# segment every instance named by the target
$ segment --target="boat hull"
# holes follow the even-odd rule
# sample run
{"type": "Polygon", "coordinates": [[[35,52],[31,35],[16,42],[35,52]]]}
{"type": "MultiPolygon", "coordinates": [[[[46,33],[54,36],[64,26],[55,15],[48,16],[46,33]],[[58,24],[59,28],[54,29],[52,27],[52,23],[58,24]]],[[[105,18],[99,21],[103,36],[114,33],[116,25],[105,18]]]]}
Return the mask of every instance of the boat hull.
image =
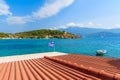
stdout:
{"type": "Polygon", "coordinates": [[[107,51],[105,50],[97,50],[96,53],[97,56],[101,56],[105,54],[107,51]]]}

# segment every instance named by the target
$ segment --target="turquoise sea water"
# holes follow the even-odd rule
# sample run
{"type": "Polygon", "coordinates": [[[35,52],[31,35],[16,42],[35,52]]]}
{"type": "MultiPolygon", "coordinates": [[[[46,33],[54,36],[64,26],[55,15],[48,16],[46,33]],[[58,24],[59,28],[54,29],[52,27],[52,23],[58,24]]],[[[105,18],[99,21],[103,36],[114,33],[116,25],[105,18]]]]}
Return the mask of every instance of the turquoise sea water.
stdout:
{"type": "Polygon", "coordinates": [[[80,39],[16,39],[2,40],[1,38],[0,43],[0,56],[6,56],[17,55],[28,54],[44,52],[50,52],[54,51],[54,48],[48,46],[48,44],[50,41],[54,41],[55,43],[55,51],[69,53],[69,54],[74,53],[80,54],[89,55],[95,56],[96,54],[96,50],[100,49],[104,49],[108,51],[103,57],[109,57],[120,58],[120,38],[84,38],[80,39]]]}

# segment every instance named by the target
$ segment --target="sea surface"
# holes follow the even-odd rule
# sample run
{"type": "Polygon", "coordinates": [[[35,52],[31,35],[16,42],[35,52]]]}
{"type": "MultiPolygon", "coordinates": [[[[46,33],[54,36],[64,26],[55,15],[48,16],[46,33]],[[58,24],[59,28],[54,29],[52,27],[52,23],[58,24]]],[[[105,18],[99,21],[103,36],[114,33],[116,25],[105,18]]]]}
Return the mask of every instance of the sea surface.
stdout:
{"type": "Polygon", "coordinates": [[[21,55],[26,54],[30,54],[46,52],[53,52],[51,51],[63,52],[71,54],[80,54],[87,55],[96,56],[96,50],[102,49],[107,50],[107,53],[102,56],[103,57],[120,58],[120,38],[82,38],[80,39],[0,39],[0,57],[3,56],[21,55]],[[52,47],[48,46],[48,43],[52,41],[54,41],[55,45],[56,46],[52,47]]]}

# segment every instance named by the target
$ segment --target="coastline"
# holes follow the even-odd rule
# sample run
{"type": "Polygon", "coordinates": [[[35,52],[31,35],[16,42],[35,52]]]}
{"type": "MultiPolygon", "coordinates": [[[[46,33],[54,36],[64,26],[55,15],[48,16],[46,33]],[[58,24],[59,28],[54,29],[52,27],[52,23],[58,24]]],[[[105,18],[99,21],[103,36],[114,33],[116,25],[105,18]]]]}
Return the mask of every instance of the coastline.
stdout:
{"type": "Polygon", "coordinates": [[[41,53],[27,54],[21,55],[9,56],[5,57],[7,56],[3,57],[5,56],[1,57],[0,58],[0,63],[10,62],[14,61],[25,60],[39,58],[41,58],[45,56],[56,56],[63,55],[67,55],[67,53],[57,52],[44,52],[46,53],[41,53]]]}

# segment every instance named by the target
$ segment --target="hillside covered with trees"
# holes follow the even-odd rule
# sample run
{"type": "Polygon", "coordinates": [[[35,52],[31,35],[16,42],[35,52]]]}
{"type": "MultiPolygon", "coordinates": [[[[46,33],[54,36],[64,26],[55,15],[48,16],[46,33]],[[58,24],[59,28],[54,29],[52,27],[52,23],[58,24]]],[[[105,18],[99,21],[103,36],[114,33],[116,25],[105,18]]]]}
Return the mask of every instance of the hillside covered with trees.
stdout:
{"type": "Polygon", "coordinates": [[[24,32],[16,33],[15,35],[20,38],[80,38],[80,37],[70,33],[68,33],[64,31],[54,30],[49,30],[43,29],[41,30],[36,30],[24,32]]]}
{"type": "Polygon", "coordinates": [[[1,32],[1,38],[6,38],[4,37],[13,38],[80,38],[80,36],[75,35],[64,31],[54,30],[44,29],[40,29],[42,30],[35,30],[31,31],[21,32],[13,34],[4,34],[6,33],[2,34],[1,32]],[[6,36],[5,37],[5,35],[6,35],[6,36]]]}
{"type": "Polygon", "coordinates": [[[4,38],[8,37],[8,34],[0,32],[0,38],[4,38]]]}

